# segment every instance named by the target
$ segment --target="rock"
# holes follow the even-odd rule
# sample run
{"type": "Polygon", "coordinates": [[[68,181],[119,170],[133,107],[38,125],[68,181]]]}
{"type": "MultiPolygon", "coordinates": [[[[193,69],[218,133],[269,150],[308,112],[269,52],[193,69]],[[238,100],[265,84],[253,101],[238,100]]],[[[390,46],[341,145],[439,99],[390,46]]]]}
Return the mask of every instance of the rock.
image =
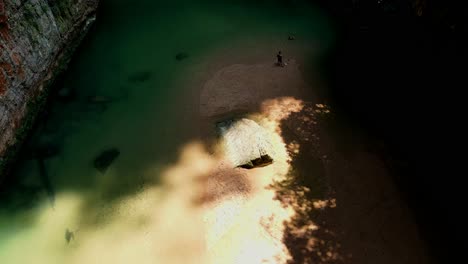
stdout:
{"type": "Polygon", "coordinates": [[[272,154],[274,153],[273,148],[266,130],[254,121],[245,118],[229,120],[217,123],[217,127],[223,139],[223,142],[228,159],[232,162],[235,167],[240,167],[249,169],[257,167],[267,166],[273,162],[272,154]]]}
{"type": "Polygon", "coordinates": [[[74,232],[69,230],[68,227],[65,232],[65,239],[68,245],[71,241],[72,240],[73,240],[75,236],[74,237],[74,232]]]}
{"type": "Polygon", "coordinates": [[[106,150],[105,150],[95,158],[93,164],[94,166],[99,172],[104,173],[106,172],[108,168],[115,160],[120,154],[119,150],[115,148],[111,148],[106,150]]]}
{"type": "Polygon", "coordinates": [[[189,57],[188,53],[183,52],[179,52],[181,53],[176,54],[175,59],[176,57],[176,60],[180,61],[185,59],[189,57]]]}
{"type": "Polygon", "coordinates": [[[94,20],[99,0],[74,1],[70,0],[51,1],[47,0],[0,0],[0,156],[8,157],[0,169],[0,175],[5,167],[14,160],[18,148],[37,116],[37,112],[42,109],[41,104],[46,101],[49,88],[58,74],[65,69],[74,51],[94,20]]]}
{"type": "Polygon", "coordinates": [[[256,159],[252,160],[246,164],[239,166],[243,168],[249,169],[257,167],[261,167],[266,166],[272,163],[273,161],[273,159],[267,154],[268,155],[263,155],[256,159]]]}

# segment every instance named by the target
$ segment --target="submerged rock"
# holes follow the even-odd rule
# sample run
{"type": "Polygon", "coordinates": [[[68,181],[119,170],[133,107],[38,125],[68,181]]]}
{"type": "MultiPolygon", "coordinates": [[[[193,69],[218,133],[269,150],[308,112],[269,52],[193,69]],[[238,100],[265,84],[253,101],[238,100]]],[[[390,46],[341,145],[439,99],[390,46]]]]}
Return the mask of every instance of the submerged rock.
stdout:
{"type": "Polygon", "coordinates": [[[183,52],[179,52],[181,53],[176,54],[175,59],[176,57],[176,60],[180,61],[185,59],[189,57],[188,53],[183,52]]]}
{"type": "Polygon", "coordinates": [[[75,232],[71,231],[67,228],[65,232],[65,239],[68,245],[74,238],[75,238],[74,233],[75,232]]]}
{"type": "Polygon", "coordinates": [[[93,164],[94,166],[99,172],[104,173],[106,172],[108,168],[115,160],[120,154],[119,150],[115,148],[111,148],[104,151],[95,158],[93,164]]]}
{"type": "Polygon", "coordinates": [[[235,167],[240,167],[249,169],[257,167],[267,166],[273,162],[272,154],[274,153],[273,148],[266,130],[254,121],[246,118],[226,120],[217,124],[219,132],[223,139],[226,153],[229,159],[235,167]]]}

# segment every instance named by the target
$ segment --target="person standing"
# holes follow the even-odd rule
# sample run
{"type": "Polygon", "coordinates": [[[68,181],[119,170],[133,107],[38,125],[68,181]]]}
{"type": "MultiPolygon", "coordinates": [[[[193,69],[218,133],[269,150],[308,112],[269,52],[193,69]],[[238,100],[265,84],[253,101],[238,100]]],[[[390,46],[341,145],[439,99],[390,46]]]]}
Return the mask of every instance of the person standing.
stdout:
{"type": "Polygon", "coordinates": [[[277,55],[277,65],[283,67],[284,67],[283,56],[281,51],[279,51],[277,55]]]}

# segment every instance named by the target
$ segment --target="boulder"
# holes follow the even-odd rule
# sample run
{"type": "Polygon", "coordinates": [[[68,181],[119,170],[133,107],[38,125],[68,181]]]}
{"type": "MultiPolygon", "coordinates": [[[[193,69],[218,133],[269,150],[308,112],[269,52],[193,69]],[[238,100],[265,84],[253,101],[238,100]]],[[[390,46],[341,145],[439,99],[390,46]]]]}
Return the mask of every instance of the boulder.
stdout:
{"type": "Polygon", "coordinates": [[[179,52],[181,53],[176,54],[175,59],[176,57],[176,60],[180,61],[185,59],[189,57],[188,53],[184,52],[179,52]]]}
{"type": "Polygon", "coordinates": [[[239,119],[231,119],[217,123],[217,127],[222,139],[227,158],[230,160],[235,167],[240,167],[249,169],[257,167],[267,166],[273,162],[272,156],[274,153],[272,144],[269,139],[269,136],[266,130],[254,121],[246,118],[241,118],[239,119]]]}
{"type": "Polygon", "coordinates": [[[99,172],[104,173],[106,172],[108,168],[115,160],[120,154],[119,150],[115,148],[112,148],[105,150],[98,155],[94,160],[93,164],[94,166],[99,172]]]}

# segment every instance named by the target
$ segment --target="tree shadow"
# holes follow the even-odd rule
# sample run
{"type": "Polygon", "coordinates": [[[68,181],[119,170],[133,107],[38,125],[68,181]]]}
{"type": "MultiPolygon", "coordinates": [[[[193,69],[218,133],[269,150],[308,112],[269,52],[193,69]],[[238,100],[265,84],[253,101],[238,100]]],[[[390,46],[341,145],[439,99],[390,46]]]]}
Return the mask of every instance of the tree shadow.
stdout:
{"type": "Polygon", "coordinates": [[[291,157],[291,168],[285,180],[275,183],[271,186],[276,192],[276,197],[283,205],[292,207],[296,214],[290,220],[284,223],[285,229],[283,240],[289,251],[291,256],[289,263],[344,263],[344,259],[340,250],[341,246],[333,230],[332,224],[328,221],[336,205],[328,188],[329,184],[326,175],[326,163],[328,158],[321,146],[319,123],[322,119],[323,107],[314,107],[309,103],[305,103],[301,111],[292,113],[285,119],[281,121],[280,127],[283,140],[288,147],[288,151],[291,157]]]}
{"type": "Polygon", "coordinates": [[[421,241],[411,216],[408,212],[406,206],[395,189],[387,169],[378,156],[368,150],[368,143],[358,132],[349,133],[349,128],[343,127],[340,120],[325,105],[305,103],[302,110],[292,114],[281,122],[281,134],[291,156],[291,169],[286,179],[273,185],[277,198],[283,205],[292,207],[295,213],[290,221],[285,222],[285,231],[283,241],[288,248],[292,258],[290,263],[360,263],[364,261],[386,263],[402,262],[411,263],[426,263],[430,261],[425,251],[425,244],[421,241]],[[330,131],[339,127],[340,131],[330,131]],[[392,256],[387,255],[392,251],[392,256]]]}

